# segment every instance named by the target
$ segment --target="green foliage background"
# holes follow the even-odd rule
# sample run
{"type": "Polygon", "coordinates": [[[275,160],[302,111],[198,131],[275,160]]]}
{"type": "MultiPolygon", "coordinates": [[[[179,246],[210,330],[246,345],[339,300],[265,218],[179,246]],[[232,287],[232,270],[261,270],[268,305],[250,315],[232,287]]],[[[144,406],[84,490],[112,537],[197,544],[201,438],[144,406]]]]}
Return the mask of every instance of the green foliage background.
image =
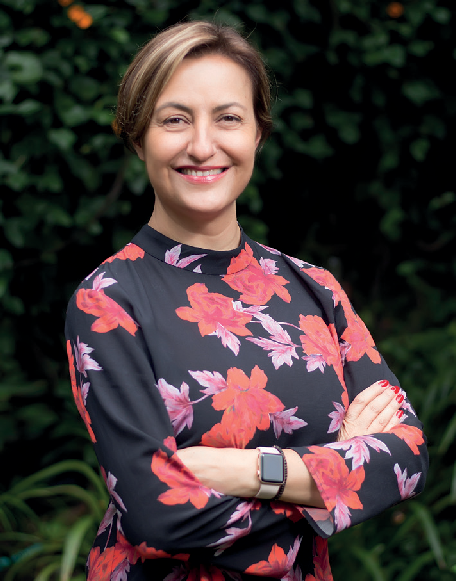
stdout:
{"type": "Polygon", "coordinates": [[[67,300],[80,280],[135,233],[150,215],[154,198],[140,161],[124,150],[111,131],[117,85],[134,52],[158,30],[187,17],[215,19],[242,27],[263,53],[276,86],[275,131],[259,157],[254,177],[240,200],[240,221],[253,238],[330,269],[341,281],[421,415],[429,438],[431,467],[426,490],[418,499],[398,506],[371,521],[330,540],[334,579],[389,581],[448,580],[456,578],[456,466],[453,455],[456,430],[456,294],[456,189],[454,170],[456,119],[456,19],[453,0],[403,0],[404,15],[390,18],[387,2],[376,0],[283,0],[279,3],[256,0],[109,0],[82,4],[94,21],[86,31],[77,27],[57,0],[0,0],[0,307],[0,449],[2,456],[0,490],[0,576],[10,579],[83,579],[84,563],[107,499],[86,432],[73,404],[65,357],[63,325],[67,300]]]}

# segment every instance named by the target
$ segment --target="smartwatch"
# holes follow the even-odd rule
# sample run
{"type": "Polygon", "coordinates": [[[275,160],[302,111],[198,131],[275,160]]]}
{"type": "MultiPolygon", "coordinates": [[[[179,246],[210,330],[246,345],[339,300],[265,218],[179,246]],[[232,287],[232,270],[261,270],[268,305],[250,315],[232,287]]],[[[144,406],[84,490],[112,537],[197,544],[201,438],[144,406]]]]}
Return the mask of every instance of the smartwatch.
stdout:
{"type": "Polygon", "coordinates": [[[258,475],[260,482],[260,488],[255,498],[266,499],[273,499],[277,494],[285,481],[285,477],[284,458],[281,452],[277,449],[273,447],[258,447],[259,452],[258,461],[258,475]]]}

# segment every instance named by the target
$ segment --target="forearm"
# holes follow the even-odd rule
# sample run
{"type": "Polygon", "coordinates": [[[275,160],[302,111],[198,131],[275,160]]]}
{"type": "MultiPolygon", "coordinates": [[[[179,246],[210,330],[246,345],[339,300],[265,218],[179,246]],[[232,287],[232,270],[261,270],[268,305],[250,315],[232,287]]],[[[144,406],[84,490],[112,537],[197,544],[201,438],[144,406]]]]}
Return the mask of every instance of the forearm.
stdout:
{"type": "MultiPolygon", "coordinates": [[[[258,466],[258,451],[254,449],[214,448],[196,446],[177,451],[177,454],[181,460],[189,469],[204,485],[227,495],[249,498],[253,497],[257,494],[260,485],[257,472],[258,466]]],[[[316,507],[325,507],[314,481],[305,465],[294,450],[286,449],[284,453],[287,461],[288,473],[286,484],[281,500],[292,503],[316,507]]]]}

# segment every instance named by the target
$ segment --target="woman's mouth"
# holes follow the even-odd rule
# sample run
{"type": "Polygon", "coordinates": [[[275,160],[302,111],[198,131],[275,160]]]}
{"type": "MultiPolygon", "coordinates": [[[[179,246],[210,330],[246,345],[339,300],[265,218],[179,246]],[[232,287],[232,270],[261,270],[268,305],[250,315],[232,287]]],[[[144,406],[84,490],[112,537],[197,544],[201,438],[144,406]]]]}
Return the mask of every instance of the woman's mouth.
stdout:
{"type": "Polygon", "coordinates": [[[219,168],[207,170],[197,170],[189,168],[180,168],[176,171],[185,175],[199,177],[212,176],[220,174],[228,168],[219,168]]]}
{"type": "Polygon", "coordinates": [[[184,167],[180,168],[176,168],[176,170],[182,177],[186,181],[193,184],[210,184],[223,178],[225,174],[229,168],[225,167],[202,169],[193,168],[189,167],[184,167]]]}

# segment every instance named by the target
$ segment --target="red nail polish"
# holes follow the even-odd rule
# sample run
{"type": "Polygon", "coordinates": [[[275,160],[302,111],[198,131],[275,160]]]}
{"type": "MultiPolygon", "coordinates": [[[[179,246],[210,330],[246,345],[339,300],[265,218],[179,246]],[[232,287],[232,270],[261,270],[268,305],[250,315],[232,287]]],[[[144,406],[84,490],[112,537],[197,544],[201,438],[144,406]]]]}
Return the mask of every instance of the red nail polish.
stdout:
{"type": "Polygon", "coordinates": [[[397,403],[402,403],[404,399],[404,397],[401,393],[401,395],[398,395],[396,398],[396,400],[399,402],[397,403]]]}
{"type": "Polygon", "coordinates": [[[391,389],[397,394],[399,393],[400,389],[400,387],[398,386],[391,386],[391,389]]]}
{"type": "Polygon", "coordinates": [[[402,410],[398,410],[396,413],[396,414],[399,419],[403,416],[404,412],[402,410]]]}
{"type": "Polygon", "coordinates": [[[383,387],[387,387],[389,385],[389,381],[385,380],[381,380],[380,382],[379,380],[379,384],[383,387]]]}

